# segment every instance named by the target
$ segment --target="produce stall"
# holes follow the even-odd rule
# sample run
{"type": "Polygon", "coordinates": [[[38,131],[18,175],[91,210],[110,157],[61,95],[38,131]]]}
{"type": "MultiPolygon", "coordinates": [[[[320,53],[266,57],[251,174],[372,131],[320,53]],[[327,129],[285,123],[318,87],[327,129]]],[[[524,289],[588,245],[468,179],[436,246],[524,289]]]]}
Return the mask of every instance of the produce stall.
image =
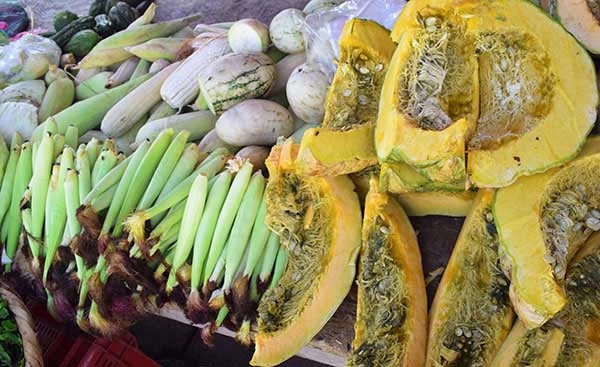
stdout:
{"type": "Polygon", "coordinates": [[[538,3],[526,1],[332,0],[257,2],[76,1],[71,6],[34,0],[27,2],[35,30],[15,38],[6,31],[0,55],[0,236],[4,277],[27,299],[41,300],[55,319],[74,324],[91,335],[117,337],[142,318],[158,315],[201,328],[204,343],[211,345],[215,333],[231,336],[244,346],[254,345],[253,366],[279,365],[295,355],[331,366],[510,366],[514,365],[591,366],[600,362],[598,339],[600,190],[596,173],[600,165],[600,141],[591,134],[597,119],[598,93],[594,56],[600,48],[597,5],[560,0],[538,3]]]}

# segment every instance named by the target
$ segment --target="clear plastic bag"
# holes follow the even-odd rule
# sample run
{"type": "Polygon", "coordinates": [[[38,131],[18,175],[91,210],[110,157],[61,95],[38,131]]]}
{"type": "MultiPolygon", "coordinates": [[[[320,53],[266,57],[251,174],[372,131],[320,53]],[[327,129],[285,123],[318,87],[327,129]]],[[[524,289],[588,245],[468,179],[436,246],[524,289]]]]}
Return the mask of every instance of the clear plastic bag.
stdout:
{"type": "Polygon", "coordinates": [[[349,0],[334,8],[308,15],[305,22],[303,31],[308,63],[318,64],[326,74],[331,77],[335,74],[336,66],[335,61],[339,56],[339,48],[338,41],[347,20],[353,18],[370,19],[389,29],[393,27],[394,23],[407,2],[403,0],[349,0]]]}
{"type": "Polygon", "coordinates": [[[61,50],[55,42],[47,38],[31,34],[26,34],[20,39],[0,48],[0,88],[8,84],[20,81],[37,79],[47,72],[49,65],[58,65],[61,54],[61,50]]]}

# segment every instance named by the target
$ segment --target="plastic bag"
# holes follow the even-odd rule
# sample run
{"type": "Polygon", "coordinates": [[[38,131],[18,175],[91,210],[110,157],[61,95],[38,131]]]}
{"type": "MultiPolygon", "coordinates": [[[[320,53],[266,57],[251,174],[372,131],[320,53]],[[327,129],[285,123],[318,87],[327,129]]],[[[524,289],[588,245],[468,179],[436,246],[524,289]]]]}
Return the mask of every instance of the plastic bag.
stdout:
{"type": "Polygon", "coordinates": [[[306,17],[303,31],[308,63],[320,64],[321,70],[331,77],[335,74],[336,66],[335,62],[339,57],[339,48],[338,41],[347,20],[353,18],[358,18],[372,20],[389,29],[393,27],[394,23],[407,2],[406,0],[349,0],[338,6],[328,10],[311,14],[306,17]]]}
{"type": "Polygon", "coordinates": [[[33,80],[43,76],[47,71],[50,64],[58,65],[61,54],[61,50],[53,40],[43,37],[31,34],[26,34],[20,39],[0,48],[0,89],[8,84],[26,80],[33,80]]]}

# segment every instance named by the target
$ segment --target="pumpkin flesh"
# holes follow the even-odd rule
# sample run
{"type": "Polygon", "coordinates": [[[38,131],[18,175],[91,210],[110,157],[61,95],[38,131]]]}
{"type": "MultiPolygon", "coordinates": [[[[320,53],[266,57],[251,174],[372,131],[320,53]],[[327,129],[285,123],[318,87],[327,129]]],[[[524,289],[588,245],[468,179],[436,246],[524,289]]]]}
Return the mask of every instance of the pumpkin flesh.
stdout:
{"type": "Polygon", "coordinates": [[[500,268],[500,258],[498,254],[498,240],[491,209],[494,192],[489,190],[481,190],[477,195],[465,222],[435,297],[430,314],[429,337],[426,366],[436,367],[447,366],[488,366],[496,354],[510,330],[514,316],[509,299],[509,281],[500,268]]]}
{"type": "Polygon", "coordinates": [[[424,365],[426,338],[427,301],[419,248],[414,230],[402,208],[390,195],[377,192],[377,184],[373,182],[371,190],[367,196],[365,207],[365,218],[363,224],[363,240],[359,265],[357,315],[353,348],[346,366],[363,366],[368,365],[418,367],[424,365]]]}
{"type": "Polygon", "coordinates": [[[289,255],[288,265],[278,285],[268,290],[263,296],[258,307],[258,332],[256,336],[256,349],[251,364],[261,366],[271,366],[279,364],[291,357],[315,336],[334,313],[349,291],[356,271],[355,261],[360,247],[361,212],[360,205],[351,180],[345,176],[331,177],[302,177],[297,174],[294,167],[298,147],[289,141],[274,148],[267,162],[270,176],[266,194],[267,208],[267,225],[278,234],[289,255]]]}

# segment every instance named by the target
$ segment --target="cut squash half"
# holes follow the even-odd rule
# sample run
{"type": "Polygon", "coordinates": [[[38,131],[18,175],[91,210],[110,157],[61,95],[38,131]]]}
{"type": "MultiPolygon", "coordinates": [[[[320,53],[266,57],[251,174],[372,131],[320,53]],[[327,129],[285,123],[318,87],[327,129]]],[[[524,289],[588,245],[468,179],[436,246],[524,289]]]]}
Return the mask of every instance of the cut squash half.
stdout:
{"type": "Polygon", "coordinates": [[[597,286],[600,282],[600,233],[595,233],[588,240],[574,259],[567,272],[565,285],[568,303],[564,310],[559,313],[554,320],[541,328],[530,330],[520,321],[516,323],[494,361],[491,367],[533,366],[556,367],[597,367],[600,363],[600,292],[597,286]]]}
{"type": "MultiPolygon", "coordinates": [[[[398,43],[384,83],[375,136],[376,149],[379,161],[391,164],[403,163],[415,169],[421,177],[418,187],[435,190],[435,184],[454,185],[466,184],[484,188],[506,187],[519,177],[538,173],[561,165],[574,158],[582,147],[596,119],[598,96],[594,65],[586,51],[560,26],[529,1],[519,0],[415,0],[408,3],[395,24],[391,38],[398,43]]],[[[414,186],[415,175],[407,170],[398,170],[395,178],[409,187],[414,186]]]]}
{"type": "Polygon", "coordinates": [[[389,31],[372,21],[353,18],[346,22],[339,41],[340,55],[335,75],[326,99],[325,114],[322,128],[311,129],[306,132],[300,146],[298,157],[298,169],[302,174],[320,176],[331,176],[357,172],[377,163],[373,138],[381,88],[395,45],[389,37],[389,31]]]}
{"type": "Polygon", "coordinates": [[[356,259],[361,245],[361,213],[360,204],[352,182],[347,176],[327,177],[307,177],[296,174],[295,165],[298,146],[289,141],[274,147],[267,161],[270,178],[266,189],[267,225],[278,234],[289,255],[288,265],[278,285],[268,290],[262,297],[258,307],[258,330],[255,341],[256,347],[251,364],[258,366],[273,366],[281,363],[294,355],[319,332],[336,310],[350,290],[356,271],[356,259]]]}
{"type": "Polygon", "coordinates": [[[567,302],[562,286],[568,263],[589,236],[600,229],[600,178],[600,138],[595,137],[590,139],[579,158],[563,167],[553,169],[544,173],[521,178],[515,184],[497,191],[493,208],[494,216],[498,230],[504,259],[503,266],[506,272],[511,275],[511,299],[514,307],[522,322],[529,328],[539,327],[559,312],[567,302]]]}
{"type": "Polygon", "coordinates": [[[366,199],[362,246],[359,265],[357,308],[357,319],[355,325],[355,337],[351,354],[347,362],[346,366],[411,367],[424,367],[427,321],[427,301],[419,247],[415,233],[402,207],[388,194],[377,192],[378,186],[375,178],[366,199]]]}
{"type": "Polygon", "coordinates": [[[501,270],[498,252],[498,238],[491,209],[494,195],[492,190],[481,190],[476,197],[462,229],[437,291],[430,313],[429,337],[426,366],[430,367],[489,366],[510,331],[514,316],[509,297],[509,280],[501,270]]]}
{"type": "Polygon", "coordinates": [[[541,6],[551,15],[556,19],[590,52],[597,55],[600,54],[600,4],[595,0],[540,0],[541,6]]]}

